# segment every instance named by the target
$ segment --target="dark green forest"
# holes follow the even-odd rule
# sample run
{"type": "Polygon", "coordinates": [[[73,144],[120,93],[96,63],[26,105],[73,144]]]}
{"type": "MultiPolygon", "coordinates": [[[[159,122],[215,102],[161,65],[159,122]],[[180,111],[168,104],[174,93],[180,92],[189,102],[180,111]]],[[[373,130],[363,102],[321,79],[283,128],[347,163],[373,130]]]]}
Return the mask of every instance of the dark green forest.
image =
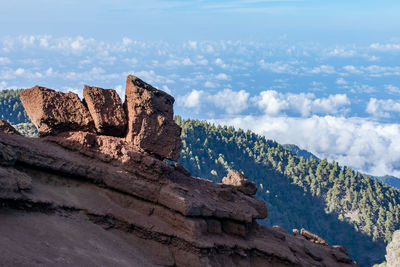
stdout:
{"type": "Polygon", "coordinates": [[[176,121],[181,125],[183,146],[179,162],[191,172],[193,176],[197,176],[220,182],[230,168],[243,172],[246,176],[257,184],[258,190],[256,197],[265,201],[269,211],[269,217],[260,223],[267,225],[280,225],[290,232],[294,228],[305,228],[323,237],[331,244],[340,244],[346,247],[361,266],[370,266],[374,263],[381,263],[384,259],[386,242],[391,239],[391,235],[394,230],[400,228],[399,216],[400,208],[400,192],[396,189],[346,167],[340,166],[337,162],[296,156],[279,144],[249,131],[236,130],[232,127],[218,126],[202,121],[186,120],[176,117],[176,121]]]}
{"type": "Polygon", "coordinates": [[[8,120],[12,124],[27,123],[29,119],[19,99],[20,91],[22,90],[0,90],[0,120],[8,120]]]}
{"type": "MultiPolygon", "coordinates": [[[[269,212],[268,218],[259,222],[267,226],[280,225],[290,232],[294,228],[305,228],[321,236],[332,245],[338,244],[343,245],[349,250],[352,257],[363,267],[384,261],[386,244],[394,230],[400,229],[399,215],[400,211],[400,191],[381,182],[334,162],[329,162],[325,159],[319,160],[302,151],[298,152],[296,146],[285,147],[271,140],[248,131],[225,126],[217,126],[203,121],[185,120],[177,116],[176,121],[182,128],[182,146],[180,162],[192,175],[220,182],[230,168],[240,171],[257,184],[258,190],[256,197],[265,201],[269,212]]],[[[21,133],[31,136],[37,135],[37,131],[29,121],[19,100],[19,91],[6,90],[0,93],[1,108],[0,113],[1,118],[9,120],[21,133]]]]}

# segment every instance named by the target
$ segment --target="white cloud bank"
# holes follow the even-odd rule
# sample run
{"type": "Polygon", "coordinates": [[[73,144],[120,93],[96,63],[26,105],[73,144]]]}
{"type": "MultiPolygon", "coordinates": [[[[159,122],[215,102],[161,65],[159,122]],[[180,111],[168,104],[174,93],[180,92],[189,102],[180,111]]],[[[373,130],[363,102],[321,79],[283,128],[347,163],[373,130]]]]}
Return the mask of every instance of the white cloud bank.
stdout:
{"type": "Polygon", "coordinates": [[[350,105],[350,101],[346,94],[340,94],[330,95],[326,98],[317,98],[313,93],[301,93],[297,94],[289,93],[280,93],[274,90],[268,90],[260,93],[259,96],[254,97],[253,100],[257,105],[261,109],[268,115],[275,115],[280,114],[284,111],[289,111],[297,113],[304,117],[314,114],[343,114],[347,112],[346,106],[350,105]]]}
{"type": "Polygon", "coordinates": [[[248,116],[212,121],[218,123],[232,125],[238,128],[249,129],[259,134],[263,135],[268,139],[272,139],[282,144],[288,143],[295,144],[305,149],[314,153],[321,158],[326,158],[337,161],[342,165],[349,166],[368,174],[377,175],[391,174],[396,176],[400,176],[400,124],[387,124],[376,122],[362,118],[351,118],[328,116],[314,116],[307,118],[297,118],[280,116],[274,117],[267,115],[262,116],[248,116]]]}
{"type": "Polygon", "coordinates": [[[187,108],[193,108],[199,111],[204,107],[208,109],[211,103],[216,107],[222,109],[229,115],[238,114],[245,110],[251,106],[257,107],[263,114],[270,115],[281,115],[288,112],[305,117],[315,114],[345,114],[349,111],[348,107],[351,103],[346,94],[336,94],[323,98],[318,98],[312,93],[301,93],[297,94],[291,93],[281,93],[274,90],[268,90],[260,92],[258,96],[250,97],[250,93],[244,90],[236,91],[229,89],[225,89],[214,94],[208,93],[202,90],[193,90],[189,93],[183,96],[178,97],[178,104],[187,108]]]}
{"type": "Polygon", "coordinates": [[[177,99],[177,103],[182,106],[186,108],[190,108],[195,109],[198,113],[203,107],[208,109],[210,104],[220,109],[224,110],[225,113],[230,114],[238,114],[247,108],[249,103],[249,98],[250,94],[244,90],[237,91],[233,91],[230,89],[225,89],[214,94],[210,94],[202,90],[193,90],[189,93],[183,96],[179,96],[177,99]]]}
{"type": "Polygon", "coordinates": [[[391,99],[385,100],[379,100],[375,98],[371,98],[368,103],[367,105],[366,112],[370,114],[375,117],[390,118],[393,113],[400,113],[400,101],[396,101],[391,99]]]}

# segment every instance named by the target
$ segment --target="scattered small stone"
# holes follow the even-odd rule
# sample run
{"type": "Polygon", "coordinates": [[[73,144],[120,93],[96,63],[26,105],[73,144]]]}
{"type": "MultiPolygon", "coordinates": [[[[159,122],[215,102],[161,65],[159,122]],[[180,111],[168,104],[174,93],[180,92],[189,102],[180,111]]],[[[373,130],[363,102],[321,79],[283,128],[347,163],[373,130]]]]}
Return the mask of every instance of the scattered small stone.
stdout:
{"type": "Polygon", "coordinates": [[[222,183],[224,184],[231,185],[235,186],[238,190],[247,195],[251,196],[256,194],[257,190],[255,183],[251,182],[248,178],[241,173],[235,170],[230,170],[227,175],[227,176],[222,179],[222,183]]]}

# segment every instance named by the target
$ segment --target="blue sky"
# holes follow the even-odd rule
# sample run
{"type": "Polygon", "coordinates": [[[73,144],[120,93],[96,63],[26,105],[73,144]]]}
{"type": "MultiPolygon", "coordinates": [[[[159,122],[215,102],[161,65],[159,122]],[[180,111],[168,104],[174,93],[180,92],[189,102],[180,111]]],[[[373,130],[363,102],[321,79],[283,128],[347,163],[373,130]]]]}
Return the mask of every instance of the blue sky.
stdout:
{"type": "Polygon", "coordinates": [[[329,0],[274,0],[210,1],[165,1],[159,0],[137,1],[118,0],[112,1],[84,1],[76,0],[62,1],[40,0],[35,1],[25,0],[14,0],[2,5],[0,9],[0,23],[7,26],[0,29],[1,35],[28,34],[50,34],[54,36],[75,35],[91,36],[99,39],[116,40],[126,36],[141,40],[166,40],[170,41],[191,39],[202,40],[228,39],[232,40],[272,40],[284,34],[293,40],[346,41],[350,39],[354,42],[371,41],[375,38],[391,38],[399,33],[399,18],[398,14],[400,3],[393,0],[367,1],[329,0]]]}
{"type": "Polygon", "coordinates": [[[293,143],[318,155],[365,172],[377,175],[391,174],[400,176],[400,27],[399,4],[394,1],[267,1],[258,0],[238,1],[109,1],[39,1],[11,1],[0,7],[0,29],[0,89],[31,87],[36,84],[63,91],[72,90],[80,95],[84,84],[116,89],[123,97],[126,75],[134,74],[151,84],[172,94],[176,98],[175,113],[187,118],[205,119],[251,130],[282,143],[293,143]]]}

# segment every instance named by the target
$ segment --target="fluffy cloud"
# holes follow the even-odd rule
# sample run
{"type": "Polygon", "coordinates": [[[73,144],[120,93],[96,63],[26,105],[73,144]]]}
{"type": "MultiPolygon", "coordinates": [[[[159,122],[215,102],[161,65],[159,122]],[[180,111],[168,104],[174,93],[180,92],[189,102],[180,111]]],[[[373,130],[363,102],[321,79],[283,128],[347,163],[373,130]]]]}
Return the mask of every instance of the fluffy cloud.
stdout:
{"type": "Polygon", "coordinates": [[[260,67],[263,69],[276,73],[288,73],[292,74],[296,73],[296,71],[292,64],[286,63],[281,61],[271,62],[267,62],[263,59],[258,62],[260,67]]]}
{"type": "Polygon", "coordinates": [[[253,98],[253,100],[259,108],[263,110],[265,114],[272,115],[277,115],[282,113],[285,111],[293,112],[299,114],[304,117],[314,114],[343,114],[348,111],[347,106],[351,104],[346,94],[340,94],[330,95],[326,98],[317,98],[313,93],[303,93],[297,94],[289,93],[283,94],[273,90],[268,90],[260,93],[260,95],[253,98]]]}
{"type": "Polygon", "coordinates": [[[361,118],[351,118],[328,116],[313,116],[308,118],[274,117],[265,115],[263,116],[249,116],[237,117],[232,119],[212,120],[216,123],[231,125],[239,128],[252,130],[259,134],[266,136],[266,138],[275,140],[283,144],[287,143],[296,144],[305,149],[314,153],[321,158],[326,158],[337,161],[342,165],[350,166],[365,173],[376,175],[390,174],[400,176],[400,124],[385,124],[361,118]]]}
{"type": "Polygon", "coordinates": [[[204,96],[204,91],[200,90],[192,90],[191,92],[183,96],[178,97],[177,101],[179,105],[181,105],[187,108],[192,108],[199,109],[201,104],[202,98],[203,94],[204,96]]]}
{"type": "Polygon", "coordinates": [[[400,74],[400,67],[396,66],[381,66],[375,65],[365,66],[361,66],[357,67],[352,65],[347,65],[343,67],[343,69],[348,74],[355,74],[357,75],[366,74],[370,77],[394,76],[399,76],[400,74]]]}
{"type": "Polygon", "coordinates": [[[230,80],[230,78],[227,74],[223,73],[221,73],[219,74],[214,77],[218,80],[222,80],[227,81],[225,80],[230,80]]]}
{"type": "Polygon", "coordinates": [[[178,96],[178,104],[186,108],[191,108],[199,112],[202,107],[206,108],[209,112],[210,108],[210,105],[223,110],[228,114],[238,114],[244,110],[248,108],[250,94],[244,90],[237,91],[233,91],[230,89],[225,89],[214,94],[208,93],[204,91],[200,90],[193,90],[189,93],[183,96],[178,96]]]}
{"type": "Polygon", "coordinates": [[[387,84],[383,87],[391,93],[395,94],[399,94],[400,92],[400,88],[391,84],[387,84]]]}
{"type": "Polygon", "coordinates": [[[391,99],[385,100],[379,100],[375,98],[371,98],[368,103],[365,111],[375,117],[377,117],[390,118],[392,113],[400,113],[400,101],[396,101],[391,99]]]}
{"type": "Polygon", "coordinates": [[[342,47],[337,47],[327,53],[328,56],[339,57],[353,57],[357,55],[357,52],[355,50],[351,49],[346,49],[342,47]]]}
{"type": "Polygon", "coordinates": [[[341,85],[346,85],[347,83],[347,81],[343,78],[339,78],[336,80],[336,84],[341,85]]]}
{"type": "Polygon", "coordinates": [[[334,74],[336,72],[334,67],[329,65],[320,65],[322,66],[315,67],[310,70],[309,69],[309,73],[314,74],[334,74]]]}
{"type": "Polygon", "coordinates": [[[209,95],[208,97],[208,101],[214,103],[216,107],[223,109],[226,113],[231,114],[238,114],[244,110],[248,107],[248,102],[250,94],[247,92],[243,90],[237,91],[233,91],[230,89],[223,89],[225,90],[221,91],[214,95],[209,95]]]}

